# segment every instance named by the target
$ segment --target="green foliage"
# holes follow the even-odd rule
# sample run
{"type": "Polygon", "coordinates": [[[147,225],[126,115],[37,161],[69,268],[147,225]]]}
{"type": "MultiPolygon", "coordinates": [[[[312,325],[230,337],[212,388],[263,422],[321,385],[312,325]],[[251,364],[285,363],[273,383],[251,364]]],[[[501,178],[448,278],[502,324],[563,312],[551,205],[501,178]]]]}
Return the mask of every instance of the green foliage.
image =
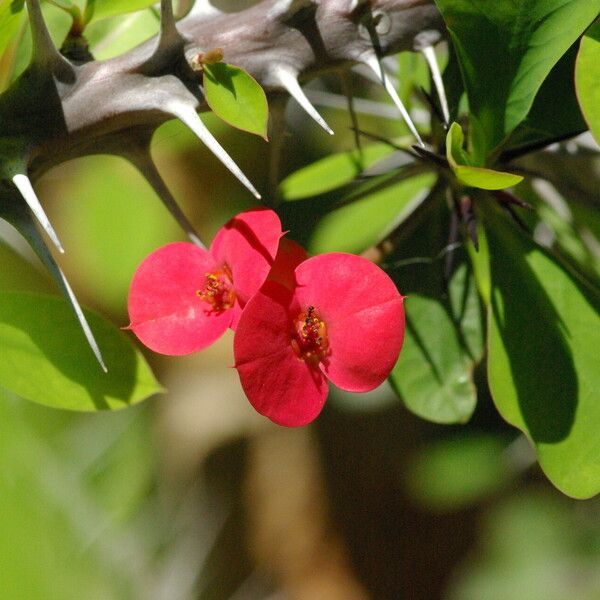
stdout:
{"type": "Polygon", "coordinates": [[[576,88],[580,105],[588,125],[597,142],[600,143],[600,21],[588,30],[582,40],[577,60],[576,77],[576,88]]]}
{"type": "Polygon", "coordinates": [[[554,66],[600,11],[600,0],[529,0],[518,2],[503,0],[492,2],[485,0],[435,0],[446,21],[460,63],[471,112],[470,143],[477,166],[485,165],[489,156],[526,117],[544,80],[554,66]]]}
{"type": "Polygon", "coordinates": [[[514,186],[522,181],[524,177],[504,172],[496,171],[491,169],[473,166],[473,161],[463,148],[464,140],[464,135],[462,129],[458,123],[454,122],[449,129],[446,141],[446,154],[448,162],[457,180],[464,185],[471,187],[488,190],[499,190],[514,186]]]}
{"type": "Polygon", "coordinates": [[[449,600],[571,600],[596,600],[600,595],[600,578],[597,566],[600,553],[597,545],[598,533],[598,505],[589,503],[585,506],[572,504],[540,486],[522,488],[492,507],[485,513],[477,544],[454,578],[453,592],[447,595],[449,600]]]}
{"type": "Polygon", "coordinates": [[[365,146],[360,150],[346,151],[332,154],[298,170],[286,177],[279,185],[279,192],[283,200],[290,201],[304,199],[331,191],[351,182],[365,169],[395,151],[390,144],[376,143],[365,146]]]}
{"type": "Polygon", "coordinates": [[[206,101],[215,114],[229,124],[237,128],[260,136],[267,140],[268,105],[265,93],[261,86],[245,71],[238,67],[219,62],[212,64],[205,64],[203,68],[204,72],[203,84],[206,101]]]}
{"type": "Polygon", "coordinates": [[[154,4],[153,0],[87,0],[85,16],[87,22],[97,21],[122,14],[126,13],[133,12],[147,8],[154,4]]]}
{"type": "Polygon", "coordinates": [[[489,435],[476,433],[444,440],[427,445],[411,459],[407,473],[407,484],[412,497],[422,506],[438,511],[445,511],[461,509],[478,502],[501,490],[511,479],[510,465],[506,453],[506,444],[503,439],[489,435]]]}
{"type": "Polygon", "coordinates": [[[0,297],[0,345],[3,349],[0,367],[0,386],[26,399],[57,408],[85,411],[112,410],[132,405],[161,390],[144,359],[122,332],[97,315],[90,313],[86,314],[104,355],[108,370],[107,374],[102,371],[90,350],[69,305],[63,300],[49,296],[22,292],[1,292],[0,297]]]}
{"type": "Polygon", "coordinates": [[[35,268],[14,250],[0,239],[0,266],[2,274],[0,281],[0,292],[13,291],[24,291],[47,292],[52,289],[52,285],[49,279],[45,273],[35,268]]]}
{"type": "Polygon", "coordinates": [[[600,387],[600,373],[597,367],[597,350],[600,346],[600,295],[512,225],[501,218],[491,208],[485,214],[490,257],[491,301],[488,311],[488,372],[490,388],[499,411],[506,420],[526,433],[536,446],[541,466],[554,484],[565,493],[578,498],[587,498],[600,492],[600,453],[598,445],[598,430],[600,426],[600,406],[597,400],[600,387]]]}
{"type": "Polygon", "coordinates": [[[448,257],[443,249],[437,256],[433,255],[449,225],[449,212],[439,197],[409,222],[410,234],[405,233],[387,267],[402,293],[406,296],[405,305],[407,323],[404,344],[400,357],[390,377],[391,383],[406,407],[414,413],[428,420],[439,423],[464,423],[469,419],[476,405],[477,395],[472,379],[474,365],[481,359],[483,342],[481,310],[474,280],[461,251],[453,249],[461,262],[450,279],[447,292],[443,277],[443,263],[448,257]]]}
{"type": "Polygon", "coordinates": [[[410,215],[426,197],[435,179],[434,175],[426,173],[408,177],[399,181],[394,181],[395,177],[374,191],[367,191],[373,187],[378,188],[371,183],[353,192],[350,203],[327,214],[316,226],[309,243],[309,252],[318,253],[339,251],[359,253],[375,245],[410,215]]]}
{"type": "Polygon", "coordinates": [[[14,37],[23,19],[22,10],[22,6],[17,3],[6,0],[0,3],[0,56],[3,55],[12,38],[14,37]]]}

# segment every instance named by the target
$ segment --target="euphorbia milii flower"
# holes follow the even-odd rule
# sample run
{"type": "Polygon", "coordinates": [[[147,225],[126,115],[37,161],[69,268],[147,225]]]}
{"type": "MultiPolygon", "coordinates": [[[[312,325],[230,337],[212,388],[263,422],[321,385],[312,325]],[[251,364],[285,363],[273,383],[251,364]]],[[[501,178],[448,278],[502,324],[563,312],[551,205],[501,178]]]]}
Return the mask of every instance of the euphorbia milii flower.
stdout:
{"type": "Polygon", "coordinates": [[[282,234],[280,220],[272,210],[258,209],[240,213],[220,229],[207,251],[191,243],[172,243],[160,248],[148,256],[140,265],[134,275],[129,293],[128,308],[132,329],[143,344],[157,352],[170,355],[183,355],[203,349],[215,341],[230,327],[235,328],[243,307],[264,282],[272,266],[282,234]]]}
{"type": "Polygon", "coordinates": [[[289,426],[302,426],[314,420],[321,411],[328,393],[328,380],[346,391],[364,392],[375,388],[385,380],[395,364],[403,342],[405,323],[403,298],[390,278],[378,267],[364,258],[344,253],[332,253],[309,258],[294,269],[295,286],[287,286],[277,281],[268,280],[246,306],[238,324],[234,340],[235,365],[247,397],[256,410],[278,424],[289,426]]]}

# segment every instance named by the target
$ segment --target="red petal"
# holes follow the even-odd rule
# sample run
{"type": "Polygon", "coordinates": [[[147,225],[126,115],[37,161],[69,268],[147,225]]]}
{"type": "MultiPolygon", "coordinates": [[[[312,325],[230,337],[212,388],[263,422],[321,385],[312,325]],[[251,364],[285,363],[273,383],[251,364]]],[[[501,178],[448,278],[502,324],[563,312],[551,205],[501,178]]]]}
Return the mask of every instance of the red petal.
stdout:
{"type": "Polygon", "coordinates": [[[290,313],[295,315],[298,310],[291,291],[276,283],[268,281],[246,306],[239,322],[234,339],[234,355],[242,386],[252,406],[259,412],[278,424],[291,427],[305,425],[314,420],[321,411],[327,396],[328,388],[326,379],[319,369],[310,367],[295,354],[290,343],[291,320],[290,313]]]}
{"type": "Polygon", "coordinates": [[[308,255],[303,247],[293,240],[286,238],[281,238],[276,258],[268,277],[269,281],[275,281],[289,288],[293,288],[296,284],[295,277],[295,270],[298,265],[308,258],[308,255]]]}
{"type": "Polygon", "coordinates": [[[280,220],[276,213],[268,209],[255,209],[240,213],[219,230],[211,245],[210,251],[219,265],[225,263],[231,268],[233,282],[237,297],[242,307],[262,285],[267,276],[275,258],[282,233],[280,220]]]}
{"type": "Polygon", "coordinates": [[[201,300],[196,292],[204,287],[206,274],[216,269],[215,260],[210,253],[190,243],[183,243],[165,245],[149,255],[140,265],[134,275],[129,293],[128,306],[132,329],[143,344],[156,352],[171,355],[188,354],[205,348],[221,336],[231,324],[232,313],[229,309],[218,313],[210,312],[208,304],[201,300]]]}
{"type": "Polygon", "coordinates": [[[386,379],[396,362],[403,342],[405,323],[403,300],[395,285],[385,272],[365,258],[343,253],[331,253],[309,258],[296,269],[297,284],[296,296],[303,310],[312,305],[326,325],[330,353],[321,368],[332,382],[344,390],[356,392],[368,391],[376,387],[386,379]]]}

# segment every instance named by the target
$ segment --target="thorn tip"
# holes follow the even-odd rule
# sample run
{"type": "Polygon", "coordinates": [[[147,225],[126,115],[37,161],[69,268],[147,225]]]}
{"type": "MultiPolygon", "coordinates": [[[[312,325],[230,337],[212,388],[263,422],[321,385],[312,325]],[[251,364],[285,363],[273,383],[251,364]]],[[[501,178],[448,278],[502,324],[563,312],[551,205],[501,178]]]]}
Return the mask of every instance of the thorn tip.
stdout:
{"type": "Polygon", "coordinates": [[[410,115],[401,100],[396,90],[385,73],[376,55],[373,53],[363,60],[363,63],[373,71],[379,79],[393,102],[401,114],[409,129],[418,142],[419,146],[424,147],[425,145],[410,115]]]}
{"type": "Polygon", "coordinates": [[[262,197],[235,162],[215,138],[202,121],[194,108],[190,106],[177,104],[171,107],[169,112],[184,123],[231,172],[258,200],[262,197]]]}
{"type": "Polygon", "coordinates": [[[334,135],[333,131],[321,116],[312,104],[302,89],[297,79],[297,75],[290,68],[280,67],[275,72],[275,76],[278,81],[314,121],[326,131],[330,135],[334,135]]]}

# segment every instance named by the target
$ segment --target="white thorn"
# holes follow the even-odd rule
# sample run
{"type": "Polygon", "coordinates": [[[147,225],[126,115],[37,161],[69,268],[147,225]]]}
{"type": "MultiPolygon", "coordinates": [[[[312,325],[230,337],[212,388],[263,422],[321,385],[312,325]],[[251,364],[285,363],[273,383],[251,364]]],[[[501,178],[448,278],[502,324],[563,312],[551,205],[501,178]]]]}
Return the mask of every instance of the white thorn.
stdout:
{"type": "Polygon", "coordinates": [[[72,307],[83,330],[85,336],[91,349],[104,372],[107,373],[108,371],[101,352],[85,316],[78,301],[63,272],[57,267],[62,283],[71,303],[72,307]]]}
{"type": "Polygon", "coordinates": [[[233,160],[214,137],[201,120],[194,108],[184,105],[171,106],[169,112],[178,118],[197,135],[197,136],[207,147],[232,173],[257,199],[261,199],[261,196],[252,184],[233,160]]]}
{"type": "Polygon", "coordinates": [[[58,238],[58,237],[40,203],[28,177],[23,174],[17,174],[13,176],[12,180],[41,226],[61,253],[64,253],[64,250],[58,238]]]}
{"type": "Polygon", "coordinates": [[[194,229],[193,226],[177,203],[148,153],[140,152],[132,152],[125,155],[139,170],[172,215],[186,233],[191,242],[200,247],[206,250],[206,247],[199,238],[194,229]]]}
{"type": "Polygon", "coordinates": [[[426,46],[421,50],[428,64],[440,103],[445,125],[449,125],[450,118],[449,111],[445,89],[434,48],[431,46],[426,46]]]}
{"type": "Polygon", "coordinates": [[[370,54],[367,58],[363,59],[364,64],[371,68],[378,77],[396,106],[410,130],[420,146],[424,147],[424,143],[417,130],[407,110],[399,97],[397,92],[382,68],[378,59],[374,54],[370,54]]]}
{"type": "Polygon", "coordinates": [[[305,111],[312,118],[330,135],[334,135],[334,133],[312,104],[302,89],[297,79],[297,75],[291,69],[283,67],[278,67],[274,74],[275,77],[279,82],[305,111]]]}

